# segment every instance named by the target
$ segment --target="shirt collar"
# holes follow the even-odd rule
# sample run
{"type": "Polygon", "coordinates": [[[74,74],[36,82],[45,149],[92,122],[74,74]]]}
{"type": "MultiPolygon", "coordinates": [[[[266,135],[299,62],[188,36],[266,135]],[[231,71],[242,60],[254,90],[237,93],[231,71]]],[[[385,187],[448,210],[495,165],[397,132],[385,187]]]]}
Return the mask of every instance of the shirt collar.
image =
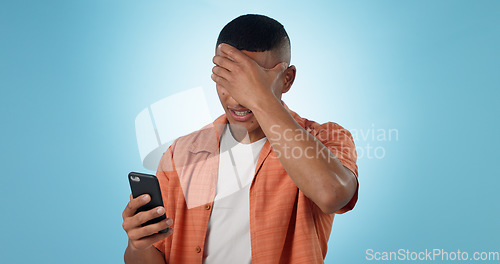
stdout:
{"type": "MultiPolygon", "coordinates": [[[[202,128],[201,131],[189,147],[189,151],[193,153],[197,153],[203,151],[211,153],[219,153],[220,140],[225,127],[228,122],[228,120],[225,113],[217,118],[214,122],[202,128]]],[[[287,105],[282,101],[281,102],[284,107],[301,126],[305,128],[305,119],[301,118],[298,114],[289,109],[287,105]]],[[[271,148],[270,144],[268,140],[266,140],[261,152],[265,153],[269,152],[271,148]]]]}

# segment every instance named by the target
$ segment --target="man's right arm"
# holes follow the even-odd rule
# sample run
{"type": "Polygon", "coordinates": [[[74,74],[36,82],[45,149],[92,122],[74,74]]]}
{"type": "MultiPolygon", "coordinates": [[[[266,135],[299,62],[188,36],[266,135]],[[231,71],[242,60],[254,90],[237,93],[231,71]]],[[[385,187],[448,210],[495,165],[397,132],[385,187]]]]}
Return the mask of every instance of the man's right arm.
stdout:
{"type": "Polygon", "coordinates": [[[130,241],[129,244],[125,252],[124,259],[125,263],[129,264],[136,263],[141,263],[160,264],[164,264],[167,262],[165,262],[163,254],[154,247],[153,246],[148,248],[149,249],[141,250],[133,249],[130,245],[130,241]]]}
{"type": "Polygon", "coordinates": [[[146,194],[133,199],[132,197],[122,214],[123,218],[123,228],[127,233],[129,240],[127,248],[124,255],[124,261],[128,264],[138,263],[153,264],[166,264],[165,259],[162,253],[153,246],[154,243],[163,239],[171,235],[173,231],[172,224],[172,219],[167,218],[166,220],[153,224],[145,226],[142,226],[142,224],[166,213],[163,207],[157,207],[148,211],[136,213],[137,209],[143,205],[147,204],[150,200],[150,196],[146,194]],[[170,227],[169,231],[166,233],[157,233],[165,228],[170,227]]]}

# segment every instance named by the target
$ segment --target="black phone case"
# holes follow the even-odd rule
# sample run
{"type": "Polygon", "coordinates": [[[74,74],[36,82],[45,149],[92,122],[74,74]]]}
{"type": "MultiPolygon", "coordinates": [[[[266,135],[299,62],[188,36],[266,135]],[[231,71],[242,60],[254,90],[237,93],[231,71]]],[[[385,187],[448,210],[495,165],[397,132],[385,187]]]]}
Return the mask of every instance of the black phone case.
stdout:
{"type": "MultiPolygon", "coordinates": [[[[134,172],[130,172],[128,176],[129,181],[133,197],[136,198],[141,195],[145,194],[149,194],[152,200],[147,204],[142,206],[138,209],[136,213],[143,211],[147,211],[159,206],[163,206],[161,191],[157,178],[153,175],[134,172]]],[[[165,214],[161,216],[150,220],[143,224],[142,226],[144,226],[163,221],[167,218],[165,214]]],[[[160,231],[159,233],[164,233],[168,232],[169,228],[160,231]]]]}

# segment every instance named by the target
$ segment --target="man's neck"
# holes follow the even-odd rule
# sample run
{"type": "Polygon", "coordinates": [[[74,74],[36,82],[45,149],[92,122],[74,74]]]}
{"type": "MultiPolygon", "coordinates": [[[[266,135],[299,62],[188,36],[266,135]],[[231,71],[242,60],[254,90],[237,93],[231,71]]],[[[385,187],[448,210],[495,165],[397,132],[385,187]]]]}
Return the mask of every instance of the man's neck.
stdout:
{"type": "Polygon", "coordinates": [[[260,128],[256,129],[250,133],[243,127],[237,126],[233,126],[229,124],[228,126],[231,132],[231,133],[235,140],[243,144],[248,144],[253,143],[265,137],[264,133],[260,128]]]}

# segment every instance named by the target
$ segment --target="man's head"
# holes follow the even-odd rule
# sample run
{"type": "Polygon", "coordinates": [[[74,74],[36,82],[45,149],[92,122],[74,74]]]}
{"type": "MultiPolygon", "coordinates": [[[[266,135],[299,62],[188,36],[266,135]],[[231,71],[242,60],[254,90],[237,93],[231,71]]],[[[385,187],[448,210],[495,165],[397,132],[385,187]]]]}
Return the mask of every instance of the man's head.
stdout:
{"type": "Polygon", "coordinates": [[[282,24],[271,18],[262,15],[248,14],[236,18],[227,24],[221,31],[217,40],[217,46],[222,43],[228,44],[240,50],[252,52],[261,52],[270,51],[276,59],[276,64],[280,62],[286,62],[290,65],[291,54],[290,41],[287,33],[282,24]]]}
{"type": "MultiPolygon", "coordinates": [[[[278,99],[289,90],[295,78],[296,71],[295,66],[289,66],[291,57],[289,37],[282,25],[274,19],[260,15],[243,15],[233,20],[226,25],[219,34],[214,62],[216,65],[213,70],[214,74],[218,72],[221,79],[217,83],[217,91],[222,105],[225,111],[233,133],[237,140],[241,139],[241,133],[248,134],[250,141],[253,142],[265,136],[250,107],[253,88],[258,89],[250,83],[240,83],[236,88],[226,89],[220,82],[227,79],[221,76],[238,73],[242,80],[246,74],[251,75],[252,70],[242,72],[229,70],[232,65],[250,59],[267,72],[270,76],[274,74],[273,84],[268,87],[273,95],[278,99]],[[244,57],[238,59],[228,57],[222,50],[227,50],[229,46],[219,45],[223,43],[230,45],[232,49],[240,50],[244,57]],[[243,96],[241,92],[237,92],[235,97],[230,91],[246,91],[247,95],[243,96]],[[240,102],[234,98],[239,97],[240,102]],[[245,106],[245,101],[250,104],[245,106]],[[236,131],[240,136],[235,136],[236,131]],[[222,57],[226,60],[224,64],[222,57]]],[[[259,77],[254,75],[253,77],[246,76],[249,82],[259,82],[259,77]]],[[[249,68],[249,64],[242,63],[249,68]]],[[[269,79],[260,81],[265,82],[269,79]]],[[[261,75],[262,78],[267,79],[261,75]]]]}

